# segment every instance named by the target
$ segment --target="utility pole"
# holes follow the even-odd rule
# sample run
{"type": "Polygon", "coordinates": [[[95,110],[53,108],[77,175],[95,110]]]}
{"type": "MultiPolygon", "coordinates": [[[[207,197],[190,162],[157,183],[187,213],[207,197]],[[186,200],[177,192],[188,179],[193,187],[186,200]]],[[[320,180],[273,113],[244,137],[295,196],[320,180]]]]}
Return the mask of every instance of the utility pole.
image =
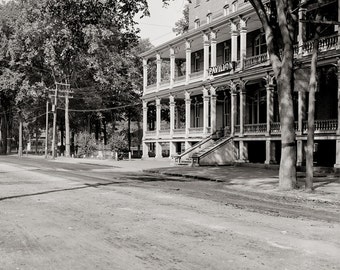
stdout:
{"type": "Polygon", "coordinates": [[[57,113],[57,108],[58,90],[58,86],[56,83],[56,86],[54,96],[54,104],[52,104],[53,120],[53,131],[52,148],[52,159],[55,159],[56,155],[56,131],[57,113]]]}
{"type": "Polygon", "coordinates": [[[19,115],[19,142],[18,157],[21,158],[22,158],[23,154],[23,141],[22,143],[23,135],[23,127],[22,114],[20,110],[19,115]]]}
{"type": "Polygon", "coordinates": [[[65,153],[66,157],[70,157],[70,134],[69,117],[69,101],[70,85],[68,84],[66,84],[65,99],[65,133],[66,144],[65,153]]]}
{"type": "Polygon", "coordinates": [[[47,99],[46,106],[46,121],[45,138],[45,159],[47,159],[48,155],[48,133],[49,117],[49,102],[47,99]]]}

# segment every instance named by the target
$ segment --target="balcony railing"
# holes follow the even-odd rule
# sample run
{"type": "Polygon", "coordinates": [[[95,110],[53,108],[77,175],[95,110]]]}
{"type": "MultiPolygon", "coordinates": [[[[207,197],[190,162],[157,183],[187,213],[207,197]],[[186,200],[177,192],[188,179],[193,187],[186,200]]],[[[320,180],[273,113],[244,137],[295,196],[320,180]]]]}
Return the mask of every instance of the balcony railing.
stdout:
{"type": "MultiPolygon", "coordinates": [[[[336,119],[333,119],[329,120],[315,120],[314,123],[314,129],[315,133],[333,133],[337,131],[338,125],[338,120],[336,119]]],[[[308,126],[308,122],[307,121],[303,121],[303,132],[306,133],[307,133],[308,126]]]]}
{"type": "Polygon", "coordinates": [[[189,128],[189,134],[192,134],[203,133],[203,127],[191,127],[193,128],[189,128]]]}
{"type": "Polygon", "coordinates": [[[247,68],[258,64],[263,63],[269,60],[267,52],[262,54],[250,57],[247,57],[244,61],[244,67],[247,68]]]}
{"type": "Polygon", "coordinates": [[[163,130],[159,130],[159,134],[164,134],[162,135],[166,134],[164,135],[170,134],[170,129],[165,129],[163,130]]]}
{"type": "Polygon", "coordinates": [[[194,72],[190,74],[190,79],[193,80],[197,79],[201,79],[203,76],[204,71],[203,70],[199,70],[201,71],[194,72]]]}
{"type": "Polygon", "coordinates": [[[267,130],[267,124],[265,123],[260,123],[258,124],[245,124],[244,127],[244,133],[247,134],[264,134],[267,130]]]}

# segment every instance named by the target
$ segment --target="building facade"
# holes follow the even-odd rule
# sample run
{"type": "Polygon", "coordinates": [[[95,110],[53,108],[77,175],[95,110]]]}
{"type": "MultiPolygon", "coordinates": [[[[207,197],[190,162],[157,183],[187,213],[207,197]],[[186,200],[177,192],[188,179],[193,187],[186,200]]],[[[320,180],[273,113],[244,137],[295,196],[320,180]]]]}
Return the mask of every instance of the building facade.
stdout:
{"type": "MultiPolygon", "coordinates": [[[[178,37],[143,54],[144,78],[143,109],[143,157],[172,158],[191,160],[200,164],[224,164],[230,162],[250,162],[271,164],[280,162],[281,138],[280,121],[277,88],[268,56],[265,38],[259,19],[250,4],[243,0],[193,0],[189,5],[189,31],[178,37]]],[[[314,160],[318,166],[340,167],[340,104],[339,93],[340,43],[338,27],[331,25],[324,30],[320,39],[320,50],[318,64],[318,89],[316,96],[314,160]]],[[[297,155],[297,165],[303,165],[305,161],[305,148],[307,137],[308,88],[312,48],[313,26],[298,22],[294,49],[295,67],[294,103],[297,155]]],[[[326,8],[329,18],[338,22],[338,1],[330,1],[326,8]]],[[[302,7],[297,11],[301,19],[309,14],[310,10],[302,7]]],[[[270,13],[270,1],[266,4],[270,13]]]]}

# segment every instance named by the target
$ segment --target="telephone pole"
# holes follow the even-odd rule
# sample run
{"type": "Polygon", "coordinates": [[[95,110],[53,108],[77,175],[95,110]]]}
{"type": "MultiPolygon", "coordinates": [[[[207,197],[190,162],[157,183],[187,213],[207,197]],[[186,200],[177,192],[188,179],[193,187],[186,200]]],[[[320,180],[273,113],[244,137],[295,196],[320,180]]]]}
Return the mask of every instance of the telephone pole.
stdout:
{"type": "MultiPolygon", "coordinates": [[[[54,96],[54,104],[52,104],[53,120],[53,130],[52,147],[52,159],[55,159],[56,155],[56,131],[57,113],[57,109],[58,91],[58,84],[56,84],[56,86],[54,96]]],[[[52,97],[53,99],[53,96],[52,97]]]]}
{"type": "Polygon", "coordinates": [[[23,135],[23,125],[22,114],[20,110],[19,112],[19,140],[18,157],[21,158],[22,158],[23,154],[23,141],[22,143],[23,135]]]}
{"type": "Polygon", "coordinates": [[[45,138],[45,159],[47,159],[48,155],[48,133],[49,117],[49,102],[47,99],[46,106],[46,121],[45,138]]]}
{"type": "Polygon", "coordinates": [[[65,84],[65,106],[65,139],[66,143],[65,154],[66,157],[70,157],[70,134],[69,117],[69,98],[72,98],[72,96],[70,96],[71,91],[70,90],[70,84],[65,84]]]}

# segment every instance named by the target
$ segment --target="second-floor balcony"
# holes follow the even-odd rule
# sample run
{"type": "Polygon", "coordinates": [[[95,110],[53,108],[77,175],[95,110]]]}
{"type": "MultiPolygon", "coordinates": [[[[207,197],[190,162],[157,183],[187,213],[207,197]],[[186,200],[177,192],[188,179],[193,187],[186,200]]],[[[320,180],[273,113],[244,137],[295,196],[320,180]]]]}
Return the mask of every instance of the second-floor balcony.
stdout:
{"type": "MultiPolygon", "coordinates": [[[[256,55],[246,56],[241,60],[239,59],[233,61],[228,62],[233,64],[233,69],[225,68],[227,62],[225,63],[218,63],[214,66],[210,66],[201,64],[198,69],[186,70],[183,71],[181,76],[176,76],[174,71],[172,76],[170,73],[170,78],[166,79],[160,78],[159,82],[148,85],[145,85],[144,94],[152,93],[187,84],[202,81],[209,79],[213,79],[212,75],[221,74],[228,74],[232,71],[233,73],[257,67],[259,65],[264,64],[269,65],[269,57],[268,53],[264,53],[256,55]],[[208,67],[205,73],[204,66],[208,67]]],[[[321,37],[319,41],[319,52],[324,52],[335,51],[339,46],[339,37],[337,33],[326,37],[321,37]]],[[[314,45],[313,40],[304,42],[303,45],[295,44],[293,48],[294,52],[294,58],[301,58],[312,54],[314,45]]]]}

